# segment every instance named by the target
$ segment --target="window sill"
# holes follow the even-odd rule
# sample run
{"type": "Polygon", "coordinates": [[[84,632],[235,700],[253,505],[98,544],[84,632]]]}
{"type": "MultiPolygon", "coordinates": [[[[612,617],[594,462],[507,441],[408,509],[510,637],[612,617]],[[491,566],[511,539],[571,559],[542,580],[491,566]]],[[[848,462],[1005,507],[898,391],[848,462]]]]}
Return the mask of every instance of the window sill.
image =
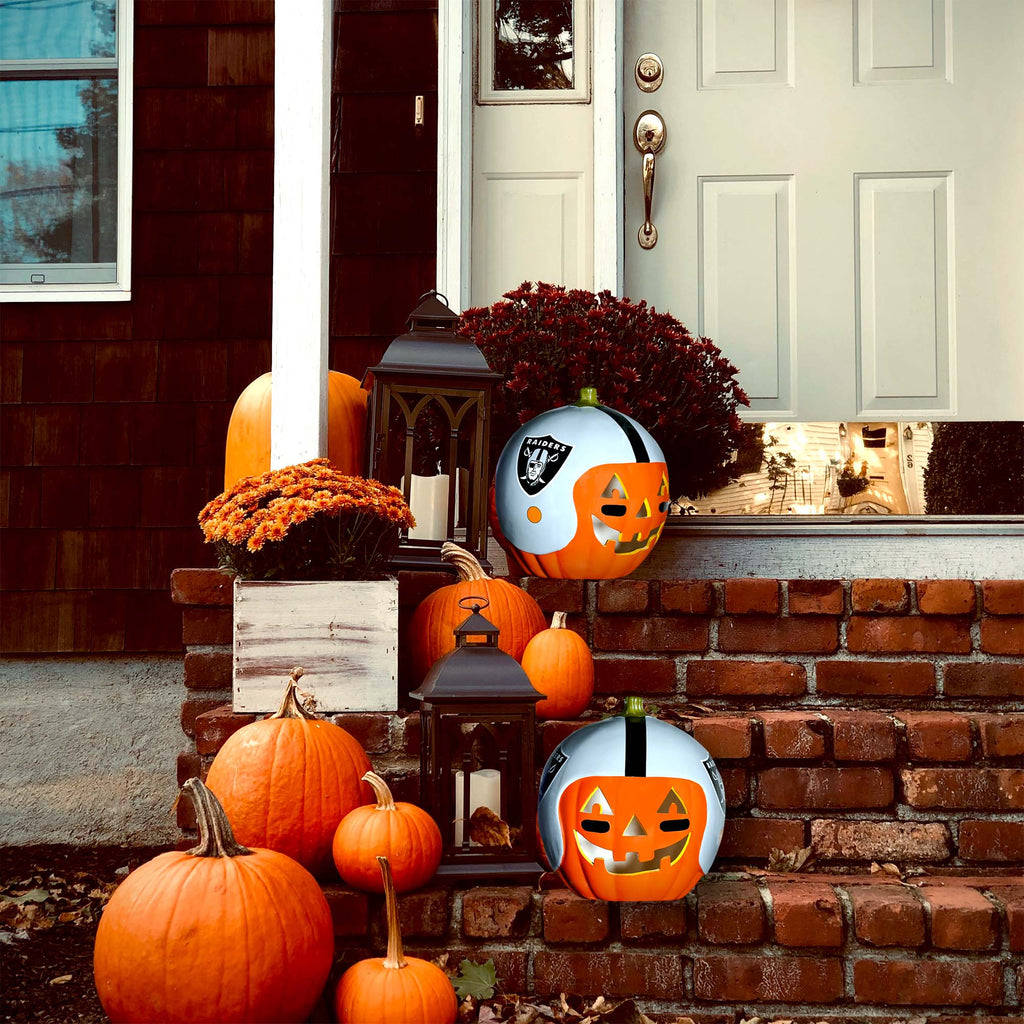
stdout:
{"type": "Polygon", "coordinates": [[[130,289],[125,289],[118,285],[66,285],[51,290],[43,286],[8,287],[0,288],[0,303],[29,302],[72,302],[95,301],[130,301],[132,296],[130,289]]]}

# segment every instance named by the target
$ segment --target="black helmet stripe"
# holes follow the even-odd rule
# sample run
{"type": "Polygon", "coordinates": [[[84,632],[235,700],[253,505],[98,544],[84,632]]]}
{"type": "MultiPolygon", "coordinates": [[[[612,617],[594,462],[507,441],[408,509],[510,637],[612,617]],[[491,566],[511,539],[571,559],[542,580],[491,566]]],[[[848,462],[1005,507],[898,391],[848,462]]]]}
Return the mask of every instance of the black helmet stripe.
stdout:
{"type": "Polygon", "coordinates": [[[632,448],[635,461],[639,463],[647,463],[651,461],[644,442],[634,424],[628,417],[617,411],[598,404],[597,408],[612,418],[624,432],[632,448]]]}
{"type": "Polygon", "coordinates": [[[646,777],[647,773],[646,756],[647,752],[646,733],[646,715],[637,717],[626,715],[625,720],[625,758],[624,775],[628,777],[646,777]]]}

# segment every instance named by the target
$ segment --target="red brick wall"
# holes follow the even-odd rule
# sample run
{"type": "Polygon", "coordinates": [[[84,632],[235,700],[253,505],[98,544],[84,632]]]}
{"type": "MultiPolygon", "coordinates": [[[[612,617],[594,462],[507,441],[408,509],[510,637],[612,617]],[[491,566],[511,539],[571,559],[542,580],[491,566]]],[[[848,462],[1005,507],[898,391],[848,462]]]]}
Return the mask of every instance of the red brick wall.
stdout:
{"type": "MultiPolygon", "coordinates": [[[[273,171],[273,2],[265,0],[136,0],[132,302],[28,303],[0,306],[0,338],[3,354],[0,420],[0,588],[4,592],[0,650],[9,653],[180,651],[180,621],[168,598],[169,573],[177,566],[213,564],[195,522],[199,509],[222,488],[224,434],[233,401],[249,381],[270,368],[273,171]]],[[[359,376],[377,358],[434,277],[436,90],[436,3],[343,0],[336,13],[335,120],[332,186],[331,365],[359,376]],[[426,95],[427,125],[413,128],[413,106],[415,93],[426,95]]]]}
{"type": "MultiPolygon", "coordinates": [[[[579,899],[546,874],[538,890],[520,886],[427,887],[399,898],[406,946],[417,955],[494,960],[504,990],[556,998],[559,992],[640,999],[647,1012],[682,1011],[702,1024],[754,1016],[847,1024],[881,1012],[950,1022],[975,1009],[998,1016],[1021,1012],[1024,944],[1024,752],[1023,582],[691,580],[583,582],[528,580],[526,585],[547,611],[565,610],[596,653],[598,690],[585,718],[592,720],[626,694],[640,692],[651,709],[691,732],[713,753],[725,779],[730,807],[716,871],[681,902],[616,904],[579,899]],[[772,849],[787,853],[809,848],[815,858],[801,874],[769,867],[772,849]]],[[[187,649],[182,723],[189,740],[178,766],[180,780],[204,771],[226,737],[252,719],[230,712],[231,578],[207,571],[181,570],[174,575],[174,598],[182,608],[187,649]]],[[[397,714],[341,714],[333,719],[358,738],[400,799],[418,800],[419,717],[408,707],[397,714]]],[[[327,883],[342,966],[384,948],[380,899],[327,883]]],[[[449,578],[424,574],[400,575],[401,629],[421,597],[449,578]]],[[[539,724],[538,769],[556,743],[581,723],[556,721],[539,724]]],[[[400,692],[412,683],[400,665],[400,692]]],[[[182,801],[179,821],[192,826],[182,801]]]]}
{"type": "MultiPolygon", "coordinates": [[[[596,693],[588,718],[637,691],[651,708],[691,732],[716,758],[727,788],[729,814],[720,857],[721,863],[766,865],[772,849],[787,852],[811,846],[822,865],[867,868],[872,861],[952,869],[1001,869],[1024,860],[1024,658],[1023,582],[856,580],[851,582],[754,580],[577,582],[530,579],[525,584],[545,609],[569,611],[569,623],[588,639],[596,658],[596,693]]],[[[194,743],[182,756],[182,777],[201,771],[229,733],[250,719],[230,713],[230,584],[222,574],[184,570],[175,574],[175,600],[183,605],[186,695],[182,713],[185,732],[194,743]]],[[[387,773],[403,799],[417,799],[418,719],[405,713],[335,716],[363,743],[378,769],[387,773]]],[[[444,575],[401,574],[400,597],[404,617],[444,575]]],[[[538,765],[578,723],[553,721],[539,724],[538,765]]],[[[403,664],[404,689],[413,685],[403,664]]]]}

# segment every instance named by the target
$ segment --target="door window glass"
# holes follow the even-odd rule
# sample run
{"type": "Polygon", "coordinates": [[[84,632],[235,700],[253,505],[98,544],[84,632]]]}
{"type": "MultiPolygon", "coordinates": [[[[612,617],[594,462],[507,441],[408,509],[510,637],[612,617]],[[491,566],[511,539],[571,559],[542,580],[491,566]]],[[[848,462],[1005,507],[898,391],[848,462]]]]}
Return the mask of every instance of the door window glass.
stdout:
{"type": "Polygon", "coordinates": [[[916,422],[770,422],[746,425],[744,445],[734,455],[732,482],[706,496],[683,498],[678,509],[682,514],[703,516],[890,515],[1024,515],[1024,422],[916,422]]]}
{"type": "Polygon", "coordinates": [[[572,0],[496,0],[494,20],[494,53],[493,86],[496,90],[533,90],[572,89],[574,84],[574,70],[572,0]]]}

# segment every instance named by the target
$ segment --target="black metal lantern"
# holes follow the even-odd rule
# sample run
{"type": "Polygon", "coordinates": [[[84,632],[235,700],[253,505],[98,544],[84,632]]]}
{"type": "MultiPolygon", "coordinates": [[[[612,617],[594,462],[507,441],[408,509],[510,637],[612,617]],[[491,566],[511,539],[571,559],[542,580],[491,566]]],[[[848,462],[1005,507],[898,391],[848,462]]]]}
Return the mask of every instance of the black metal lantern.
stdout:
{"type": "Polygon", "coordinates": [[[470,339],[455,334],[458,317],[435,290],[425,294],[409,318],[409,331],[393,340],[378,365],[368,369],[374,378],[370,404],[368,475],[401,489],[417,521],[417,527],[404,531],[391,565],[396,569],[447,569],[440,557],[441,544],[450,540],[471,551],[486,567],[487,503],[490,479],[489,442],[491,391],[502,375],[491,370],[480,350],[470,339]]]}
{"type": "Polygon", "coordinates": [[[535,704],[541,697],[517,662],[497,647],[499,630],[479,612],[488,603],[485,598],[466,597],[459,604],[472,614],[455,630],[456,648],[436,662],[413,697],[421,701],[421,800],[440,826],[444,846],[439,875],[466,879],[535,881],[543,870],[537,858],[534,752],[535,704]],[[493,814],[481,813],[493,825],[490,836],[477,835],[474,813],[483,806],[493,814]]]}

